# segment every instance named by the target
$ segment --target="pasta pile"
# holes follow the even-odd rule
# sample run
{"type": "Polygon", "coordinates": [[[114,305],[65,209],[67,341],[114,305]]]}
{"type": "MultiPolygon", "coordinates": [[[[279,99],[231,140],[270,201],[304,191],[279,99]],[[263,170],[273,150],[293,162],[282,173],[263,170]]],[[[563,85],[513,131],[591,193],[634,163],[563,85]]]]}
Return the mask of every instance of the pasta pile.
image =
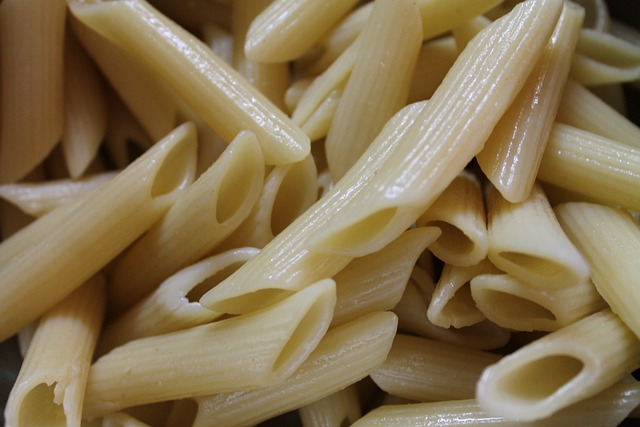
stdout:
{"type": "Polygon", "coordinates": [[[5,0],[0,3],[0,197],[0,342],[17,337],[24,360],[4,408],[5,426],[219,426],[282,425],[292,417],[301,426],[597,425],[612,426],[640,415],[640,385],[632,374],[640,368],[640,227],[640,129],[625,116],[620,85],[640,83],[640,33],[611,19],[603,1],[533,0],[190,0],[5,0]]]}

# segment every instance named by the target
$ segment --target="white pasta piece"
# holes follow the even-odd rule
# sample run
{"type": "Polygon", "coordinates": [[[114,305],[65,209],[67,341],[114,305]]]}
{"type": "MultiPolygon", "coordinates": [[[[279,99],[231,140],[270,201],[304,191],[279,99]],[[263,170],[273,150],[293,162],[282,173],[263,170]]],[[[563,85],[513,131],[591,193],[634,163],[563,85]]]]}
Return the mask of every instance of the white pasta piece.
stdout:
{"type": "Polygon", "coordinates": [[[100,358],[92,365],[86,390],[84,416],[90,419],[133,406],[150,403],[269,386],[280,382],[291,375],[307,358],[324,335],[330,323],[335,303],[335,283],[327,278],[270,307],[248,314],[168,334],[135,340],[115,349],[100,358]]]}
{"type": "Polygon", "coordinates": [[[615,313],[619,315],[631,330],[640,338],[640,316],[637,309],[640,298],[640,290],[637,285],[639,275],[637,262],[640,251],[640,233],[637,222],[624,210],[590,203],[566,203],[555,208],[559,221],[570,237],[582,252],[592,269],[592,279],[597,289],[615,313]]]}
{"type": "Polygon", "coordinates": [[[416,3],[411,0],[381,0],[374,3],[372,12],[359,37],[358,53],[347,83],[339,103],[325,142],[325,147],[328,164],[334,181],[338,181],[357,160],[381,130],[387,120],[405,105],[422,38],[422,32],[419,11],[416,3]],[[371,102],[371,99],[384,99],[384,102],[371,102]]]}
{"type": "Polygon", "coordinates": [[[224,154],[177,199],[163,218],[151,227],[147,233],[118,258],[112,269],[109,294],[114,311],[118,312],[138,301],[174,273],[206,256],[238,227],[250,213],[260,194],[264,175],[264,160],[255,135],[248,131],[242,131],[227,148],[224,154]]]}
{"type": "Polygon", "coordinates": [[[275,416],[304,406],[336,392],[364,378],[384,361],[390,349],[397,326],[397,317],[390,312],[379,312],[370,314],[338,327],[329,330],[316,349],[295,373],[279,384],[265,388],[234,393],[219,394],[207,397],[197,398],[198,408],[193,427],[220,426],[250,426],[275,416]]]}
{"type": "Polygon", "coordinates": [[[487,189],[487,210],[489,243],[488,258],[499,269],[535,287],[542,288],[557,288],[570,286],[588,279],[590,271],[584,258],[565,234],[557,220],[546,196],[539,185],[535,185],[527,199],[519,203],[511,203],[505,200],[496,189],[490,186],[487,189]]]}
{"type": "Polygon", "coordinates": [[[634,147],[585,131],[556,122],[553,129],[538,172],[538,179],[557,186],[592,198],[599,201],[640,211],[640,193],[635,191],[640,183],[640,148],[634,147]]]}
{"type": "Polygon", "coordinates": [[[286,62],[300,57],[314,44],[357,3],[357,0],[276,0],[254,19],[249,29],[244,47],[247,57],[253,61],[270,63],[279,62],[286,62]]]}
{"type": "Polygon", "coordinates": [[[241,130],[248,130],[256,134],[264,153],[265,159],[269,164],[284,164],[300,160],[308,154],[310,149],[309,140],[301,129],[293,124],[290,119],[236,71],[222,60],[206,45],[160,13],[143,0],[129,0],[113,2],[108,1],[91,4],[75,1],[69,2],[72,14],[85,25],[107,38],[119,48],[153,71],[158,78],[173,88],[176,94],[208,125],[225,140],[230,142],[241,130]]]}
{"type": "Polygon", "coordinates": [[[569,73],[570,66],[584,15],[584,10],[570,2],[566,2],[553,34],[530,76],[515,100],[493,130],[483,149],[476,157],[479,165],[489,180],[508,201],[515,203],[524,201],[532,191],[542,156],[548,140],[560,102],[565,82],[569,73]]]}
{"type": "Polygon", "coordinates": [[[113,179],[117,172],[106,172],[99,174],[79,179],[66,179],[27,183],[27,182],[0,185],[0,196],[14,205],[30,216],[39,217],[61,206],[77,202],[96,189],[113,179]]]}
{"type": "Polygon", "coordinates": [[[63,55],[66,2],[62,0],[55,0],[44,3],[38,1],[9,0],[3,2],[0,11],[0,62],[2,66],[0,77],[0,109],[2,113],[0,123],[0,183],[14,182],[22,178],[44,160],[58,142],[63,133],[63,55]]]}
{"type": "Polygon", "coordinates": [[[393,395],[416,401],[428,401],[473,398],[475,391],[476,383],[485,368],[501,359],[498,355],[451,344],[409,335],[397,334],[387,358],[383,364],[369,375],[382,390],[393,395]]]}
{"type": "Polygon", "coordinates": [[[640,47],[608,33],[590,29],[584,27],[581,31],[571,69],[571,77],[586,86],[592,86],[635,81],[640,79],[640,47]]]}
{"type": "Polygon", "coordinates": [[[518,280],[506,274],[481,274],[470,281],[471,294],[479,309],[490,320],[498,325],[508,329],[520,331],[553,331],[570,324],[586,316],[606,308],[606,304],[590,280],[586,280],[567,286],[556,289],[541,289],[518,280]]]}
{"type": "Polygon", "coordinates": [[[488,243],[485,209],[482,190],[476,176],[469,172],[462,171],[423,214],[416,221],[417,225],[439,227],[443,234],[428,248],[436,257],[448,264],[459,266],[469,266],[476,265],[487,257],[488,243]]]}
{"type": "Polygon", "coordinates": [[[477,264],[467,267],[457,267],[450,264],[445,264],[432,295],[427,312],[427,317],[434,325],[444,328],[460,328],[477,324],[485,319],[483,312],[476,307],[476,303],[472,297],[470,285],[470,281],[479,275],[498,271],[490,262],[484,260],[477,264]]]}
{"type": "Polygon", "coordinates": [[[445,36],[429,41],[423,43],[419,52],[410,86],[408,98],[408,103],[416,102],[429,99],[431,98],[453,64],[459,53],[455,39],[451,36],[445,36]]]}
{"type": "Polygon", "coordinates": [[[421,227],[406,231],[393,241],[379,251],[353,260],[341,271],[332,278],[336,281],[337,291],[337,300],[332,327],[348,322],[369,312],[392,309],[401,299],[413,267],[418,257],[439,234],[439,230],[434,227],[421,227]]]}
{"type": "Polygon", "coordinates": [[[437,402],[382,406],[371,411],[351,426],[355,427],[446,427],[462,423],[469,427],[482,427],[490,425],[517,427],[558,427],[592,425],[607,427],[616,427],[625,419],[633,407],[640,404],[640,388],[637,383],[621,383],[613,386],[593,397],[572,405],[544,419],[528,422],[515,420],[497,416],[492,416],[485,413],[475,399],[458,400],[437,402]]]}
{"type": "Polygon", "coordinates": [[[195,130],[192,124],[186,123],[171,133],[105,185],[76,204],[55,210],[0,244],[0,275],[5,282],[0,291],[0,310],[3,314],[3,321],[0,326],[0,340],[7,338],[48,310],[103,267],[149,228],[165,213],[178,196],[192,182],[195,166],[196,144],[195,130]]]}
{"type": "Polygon", "coordinates": [[[238,248],[209,257],[179,271],[167,279],[153,292],[107,325],[101,335],[96,354],[102,355],[114,348],[132,340],[149,336],[153,336],[188,328],[209,322],[221,315],[204,308],[196,301],[199,297],[229,275],[245,262],[260,251],[255,248],[238,248]]]}
{"type": "Polygon", "coordinates": [[[488,414],[526,421],[543,419],[576,402],[595,395],[624,378],[640,366],[640,341],[614,313],[608,309],[594,314],[532,342],[512,353],[485,370],[477,386],[476,396],[481,406],[488,414]]]}
{"type": "Polygon", "coordinates": [[[43,316],[39,322],[4,411],[6,426],[18,427],[50,424],[54,421],[66,426],[80,427],[85,387],[89,373],[94,348],[101,328],[106,301],[105,286],[106,282],[103,276],[94,276],[43,316]]]}
{"type": "Polygon", "coordinates": [[[299,413],[303,427],[340,427],[354,422],[361,417],[361,409],[356,386],[352,385],[336,392],[330,395],[300,408],[299,413]]]}

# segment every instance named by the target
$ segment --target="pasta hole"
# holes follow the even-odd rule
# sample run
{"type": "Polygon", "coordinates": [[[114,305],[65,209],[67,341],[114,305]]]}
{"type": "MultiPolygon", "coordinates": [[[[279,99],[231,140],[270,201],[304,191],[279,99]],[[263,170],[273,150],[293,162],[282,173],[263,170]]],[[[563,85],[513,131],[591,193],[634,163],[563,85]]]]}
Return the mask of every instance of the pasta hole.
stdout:
{"type": "Polygon", "coordinates": [[[552,355],[531,362],[513,371],[502,380],[501,385],[504,393],[514,396],[525,401],[538,401],[548,398],[578,375],[585,365],[582,362],[574,357],[563,355],[552,355]]]}
{"type": "Polygon", "coordinates": [[[564,272],[564,268],[559,264],[549,259],[530,255],[518,252],[505,251],[499,253],[499,256],[519,269],[525,269],[539,276],[549,278],[560,276],[564,272]]]}
{"type": "Polygon", "coordinates": [[[493,311],[499,314],[506,319],[540,319],[552,321],[556,320],[555,315],[549,310],[541,305],[534,302],[528,299],[496,290],[485,290],[485,296],[486,300],[493,311]]]}
{"type": "Polygon", "coordinates": [[[472,297],[470,286],[467,284],[458,289],[453,296],[444,307],[442,311],[446,317],[453,318],[462,314],[479,311],[477,310],[475,302],[472,297]]]}
{"type": "Polygon", "coordinates": [[[37,385],[26,395],[24,400],[20,409],[20,425],[31,426],[67,426],[67,419],[62,405],[54,403],[55,393],[54,394],[55,384],[49,385],[43,383],[37,385]]]}
{"type": "Polygon", "coordinates": [[[186,186],[191,180],[195,172],[195,152],[193,144],[185,142],[176,144],[168,155],[164,159],[154,178],[154,181],[151,190],[151,197],[157,198],[168,194],[186,186]]]}
{"type": "Polygon", "coordinates": [[[241,261],[227,266],[199,283],[190,290],[186,295],[187,300],[191,303],[198,302],[203,295],[212,289],[218,284],[227,278],[243,265],[245,261],[241,261]]]}
{"type": "Polygon", "coordinates": [[[244,162],[234,162],[233,166],[225,173],[225,176],[220,185],[217,198],[216,211],[216,219],[218,223],[223,223],[229,220],[241,210],[247,200],[247,195],[252,193],[252,187],[256,186],[256,183],[262,183],[262,177],[257,177],[255,171],[250,170],[244,162]]]}
{"type": "Polygon", "coordinates": [[[308,193],[316,191],[315,184],[315,180],[310,182],[315,186],[312,188],[307,188],[306,183],[310,181],[308,177],[306,162],[302,162],[293,166],[285,175],[281,183],[275,198],[272,210],[271,221],[271,229],[274,236],[279,234],[283,230],[307,208],[309,204],[308,201],[313,202],[309,200],[308,193]]]}

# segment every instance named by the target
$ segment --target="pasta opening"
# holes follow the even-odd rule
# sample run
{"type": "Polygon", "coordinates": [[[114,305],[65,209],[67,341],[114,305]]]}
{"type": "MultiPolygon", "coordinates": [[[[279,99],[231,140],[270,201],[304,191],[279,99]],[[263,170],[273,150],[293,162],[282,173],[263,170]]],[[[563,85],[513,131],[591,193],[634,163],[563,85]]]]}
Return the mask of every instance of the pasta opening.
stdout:
{"type": "Polygon", "coordinates": [[[54,396],[55,383],[50,385],[42,383],[36,386],[28,392],[23,401],[20,410],[20,421],[18,426],[60,426],[62,427],[67,426],[67,418],[62,405],[54,403],[55,394],[54,396]]]}
{"type": "Polygon", "coordinates": [[[476,304],[472,297],[470,285],[469,287],[468,283],[458,289],[447,303],[442,309],[442,314],[446,317],[452,319],[472,313],[477,311],[476,304]]]}
{"type": "Polygon", "coordinates": [[[194,286],[186,295],[186,297],[189,303],[195,303],[199,301],[202,296],[212,289],[218,284],[227,278],[242,266],[246,261],[239,261],[229,265],[194,286]]]}
{"type": "Polygon", "coordinates": [[[556,317],[551,311],[541,305],[530,300],[519,296],[496,290],[488,289],[484,291],[484,298],[487,302],[487,306],[491,306],[491,311],[505,319],[535,319],[555,321],[556,317]]]}
{"type": "Polygon", "coordinates": [[[503,394],[512,396],[517,399],[528,402],[544,400],[550,397],[574,378],[580,373],[584,366],[582,362],[574,357],[565,355],[550,355],[526,364],[512,371],[501,380],[500,387],[503,394]]]}
{"type": "Polygon", "coordinates": [[[474,250],[474,244],[470,238],[459,228],[449,223],[442,221],[434,221],[426,224],[428,226],[434,226],[439,227],[442,233],[440,236],[432,246],[453,255],[466,254],[474,250]]]}
{"type": "Polygon", "coordinates": [[[193,144],[183,141],[183,143],[178,143],[173,146],[171,150],[162,161],[162,164],[155,175],[153,184],[151,190],[151,198],[157,198],[169,194],[188,185],[191,181],[195,172],[195,153],[193,144]]]}
{"type": "Polygon", "coordinates": [[[309,181],[306,161],[292,166],[290,170],[285,174],[277,192],[273,205],[271,216],[271,230],[274,237],[281,232],[306,209],[305,201],[309,199],[306,193],[317,190],[315,189],[306,188],[305,183],[309,181]]]}
{"type": "Polygon", "coordinates": [[[517,252],[506,251],[498,253],[498,255],[518,269],[525,269],[541,277],[552,278],[562,275],[565,269],[562,265],[552,260],[523,253],[517,252]]]}
{"type": "Polygon", "coordinates": [[[281,289],[273,288],[262,289],[235,297],[224,299],[206,306],[211,310],[220,313],[233,314],[241,314],[260,309],[276,303],[290,296],[293,292],[281,289]]]}
{"type": "Polygon", "coordinates": [[[218,191],[216,209],[216,219],[218,223],[223,223],[229,220],[241,210],[247,200],[247,195],[252,193],[252,188],[258,183],[262,184],[262,176],[258,177],[254,171],[248,169],[246,163],[242,162],[233,162],[232,166],[226,171],[218,191]]]}

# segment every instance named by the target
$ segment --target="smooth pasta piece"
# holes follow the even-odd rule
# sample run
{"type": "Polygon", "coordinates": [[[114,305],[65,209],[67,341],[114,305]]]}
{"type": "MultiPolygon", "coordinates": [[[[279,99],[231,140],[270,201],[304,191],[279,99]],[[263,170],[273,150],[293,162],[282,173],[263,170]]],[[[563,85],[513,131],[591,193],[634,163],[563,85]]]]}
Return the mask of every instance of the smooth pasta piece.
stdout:
{"type": "Polygon", "coordinates": [[[115,349],[100,358],[92,365],[86,391],[84,416],[90,419],[133,406],[149,403],[271,386],[280,382],[294,373],[316,347],[328,328],[335,303],[335,284],[330,278],[316,283],[280,302],[252,313],[168,334],[135,340],[115,349]]]}
{"type": "Polygon", "coordinates": [[[584,10],[570,2],[566,2],[562,13],[548,44],[524,86],[512,104],[493,130],[483,149],[476,157],[479,165],[487,177],[500,192],[504,198],[513,203],[523,202],[528,197],[532,190],[543,153],[557,112],[584,16],[584,10]]]}
{"type": "Polygon", "coordinates": [[[439,230],[434,227],[420,227],[405,232],[379,251],[353,260],[346,267],[332,278],[336,281],[337,291],[337,300],[331,327],[345,323],[370,312],[392,309],[400,300],[406,287],[411,272],[418,257],[439,234],[439,230]]]}
{"type": "Polygon", "coordinates": [[[474,427],[482,427],[490,425],[518,427],[565,427],[569,425],[597,425],[605,427],[616,427],[626,418],[631,410],[640,403],[640,388],[637,383],[620,383],[609,388],[595,396],[572,405],[544,419],[529,422],[521,421],[516,421],[502,417],[489,415],[485,413],[475,399],[458,400],[427,403],[420,403],[382,406],[371,411],[351,426],[355,427],[446,427],[463,422],[465,426],[474,427]]]}
{"type": "Polygon", "coordinates": [[[325,143],[325,147],[328,164],[334,181],[338,181],[357,160],[379,133],[386,121],[405,105],[407,98],[412,76],[422,41],[422,34],[419,10],[415,2],[411,0],[382,0],[374,3],[372,12],[359,37],[358,51],[354,65],[332,121],[325,143]],[[371,102],[371,99],[384,99],[384,102],[371,102]]]}
{"type": "Polygon", "coordinates": [[[445,264],[432,295],[427,312],[427,317],[434,325],[444,328],[460,328],[473,325],[483,321],[486,316],[478,308],[472,296],[469,282],[478,275],[498,271],[488,260],[484,260],[474,266],[460,267],[445,264]]]}
{"type": "Polygon", "coordinates": [[[490,186],[487,189],[487,210],[489,243],[488,258],[499,269],[535,287],[557,289],[561,287],[569,287],[588,279],[590,271],[584,258],[565,234],[559,224],[546,196],[539,185],[535,185],[527,199],[519,203],[511,203],[504,199],[496,189],[490,186]]]}
{"type": "Polygon", "coordinates": [[[357,390],[355,385],[351,385],[330,395],[300,408],[299,413],[303,427],[340,427],[346,424],[351,424],[361,417],[361,409],[357,390]]]}
{"type": "Polygon", "coordinates": [[[256,134],[268,164],[284,164],[301,160],[309,153],[310,147],[309,139],[290,119],[236,71],[219,58],[209,47],[161,14],[143,0],[128,0],[113,2],[108,1],[91,4],[74,1],[70,3],[71,12],[86,26],[106,37],[120,49],[133,56],[173,89],[186,104],[208,125],[225,140],[230,142],[241,130],[248,130],[256,134]]]}
{"type": "Polygon", "coordinates": [[[154,336],[195,326],[212,321],[221,315],[201,307],[197,300],[203,293],[214,286],[259,252],[257,248],[240,248],[215,255],[182,269],[167,279],[154,291],[120,316],[108,323],[101,335],[96,352],[100,356],[114,348],[132,340],[149,336],[154,336]]]}
{"type": "Polygon", "coordinates": [[[595,395],[624,378],[640,366],[640,341],[614,313],[608,309],[594,314],[545,336],[517,350],[485,370],[477,386],[476,397],[481,406],[488,414],[526,421],[543,419],[574,403],[595,395]]]}
{"type": "Polygon", "coordinates": [[[0,244],[0,274],[5,285],[0,289],[0,310],[3,314],[3,320],[0,326],[0,340],[6,339],[47,311],[98,271],[147,230],[166,212],[179,195],[192,181],[195,168],[196,144],[195,130],[192,124],[185,123],[167,136],[109,182],[76,204],[57,209],[32,224],[33,232],[26,229],[0,244]]]}
{"type": "Polygon", "coordinates": [[[498,325],[508,329],[520,331],[553,331],[570,324],[591,314],[606,308],[606,304],[589,279],[579,282],[571,286],[554,289],[543,289],[529,285],[506,274],[482,274],[472,279],[470,283],[471,295],[479,310],[490,320],[498,325]]]}
{"type": "Polygon", "coordinates": [[[80,427],[85,387],[89,373],[94,348],[101,328],[106,302],[105,286],[106,282],[103,276],[94,276],[43,316],[39,322],[14,386],[10,393],[4,413],[7,426],[18,427],[40,425],[50,425],[55,421],[60,425],[80,427]]]}
{"type": "Polygon", "coordinates": [[[538,179],[542,181],[592,198],[599,201],[640,211],[640,193],[634,191],[640,184],[640,148],[632,147],[610,139],[560,123],[555,123],[538,172],[538,179]]]}
{"type": "Polygon", "coordinates": [[[428,209],[417,219],[416,224],[423,226],[435,226],[440,228],[442,232],[440,236],[429,248],[433,255],[448,264],[462,267],[476,265],[487,257],[488,242],[485,210],[482,191],[477,177],[470,172],[462,171],[438,197],[428,209]]]}
{"type": "Polygon", "coordinates": [[[419,337],[409,335],[397,334],[387,358],[383,364],[369,375],[382,390],[393,395],[416,401],[428,401],[472,398],[474,396],[476,383],[485,368],[501,360],[499,355],[419,337]]]}
{"type": "Polygon", "coordinates": [[[640,339],[640,316],[637,309],[640,298],[640,290],[638,286],[639,274],[637,266],[637,260],[640,253],[640,233],[637,222],[624,210],[590,203],[576,203],[557,205],[556,210],[559,221],[569,236],[584,255],[592,269],[592,279],[597,289],[612,309],[640,339]]]}
{"type": "Polygon", "coordinates": [[[118,258],[112,270],[109,292],[113,310],[117,312],[129,307],[153,290],[174,273],[206,256],[238,227],[250,213],[260,194],[264,175],[264,160],[255,135],[245,130],[228,146],[224,154],[177,199],[163,218],[151,227],[147,233],[118,258]]]}
{"type": "Polygon", "coordinates": [[[286,62],[300,57],[315,43],[356,4],[358,0],[276,0],[254,19],[249,29],[244,47],[247,57],[253,61],[269,63],[286,62]]]}
{"type": "Polygon", "coordinates": [[[384,361],[390,349],[397,326],[397,317],[389,312],[378,312],[364,316],[346,324],[330,329],[314,351],[295,373],[279,384],[265,388],[242,392],[219,394],[207,397],[197,398],[198,410],[192,427],[220,426],[246,426],[253,425],[277,415],[299,408],[332,394],[364,378],[384,361]]]}
{"type": "Polygon", "coordinates": [[[36,0],[6,0],[0,9],[0,63],[2,63],[0,108],[2,112],[0,124],[0,183],[14,182],[22,178],[44,160],[58,142],[63,133],[63,56],[66,4],[65,0],[54,0],[43,3],[36,0]]]}

